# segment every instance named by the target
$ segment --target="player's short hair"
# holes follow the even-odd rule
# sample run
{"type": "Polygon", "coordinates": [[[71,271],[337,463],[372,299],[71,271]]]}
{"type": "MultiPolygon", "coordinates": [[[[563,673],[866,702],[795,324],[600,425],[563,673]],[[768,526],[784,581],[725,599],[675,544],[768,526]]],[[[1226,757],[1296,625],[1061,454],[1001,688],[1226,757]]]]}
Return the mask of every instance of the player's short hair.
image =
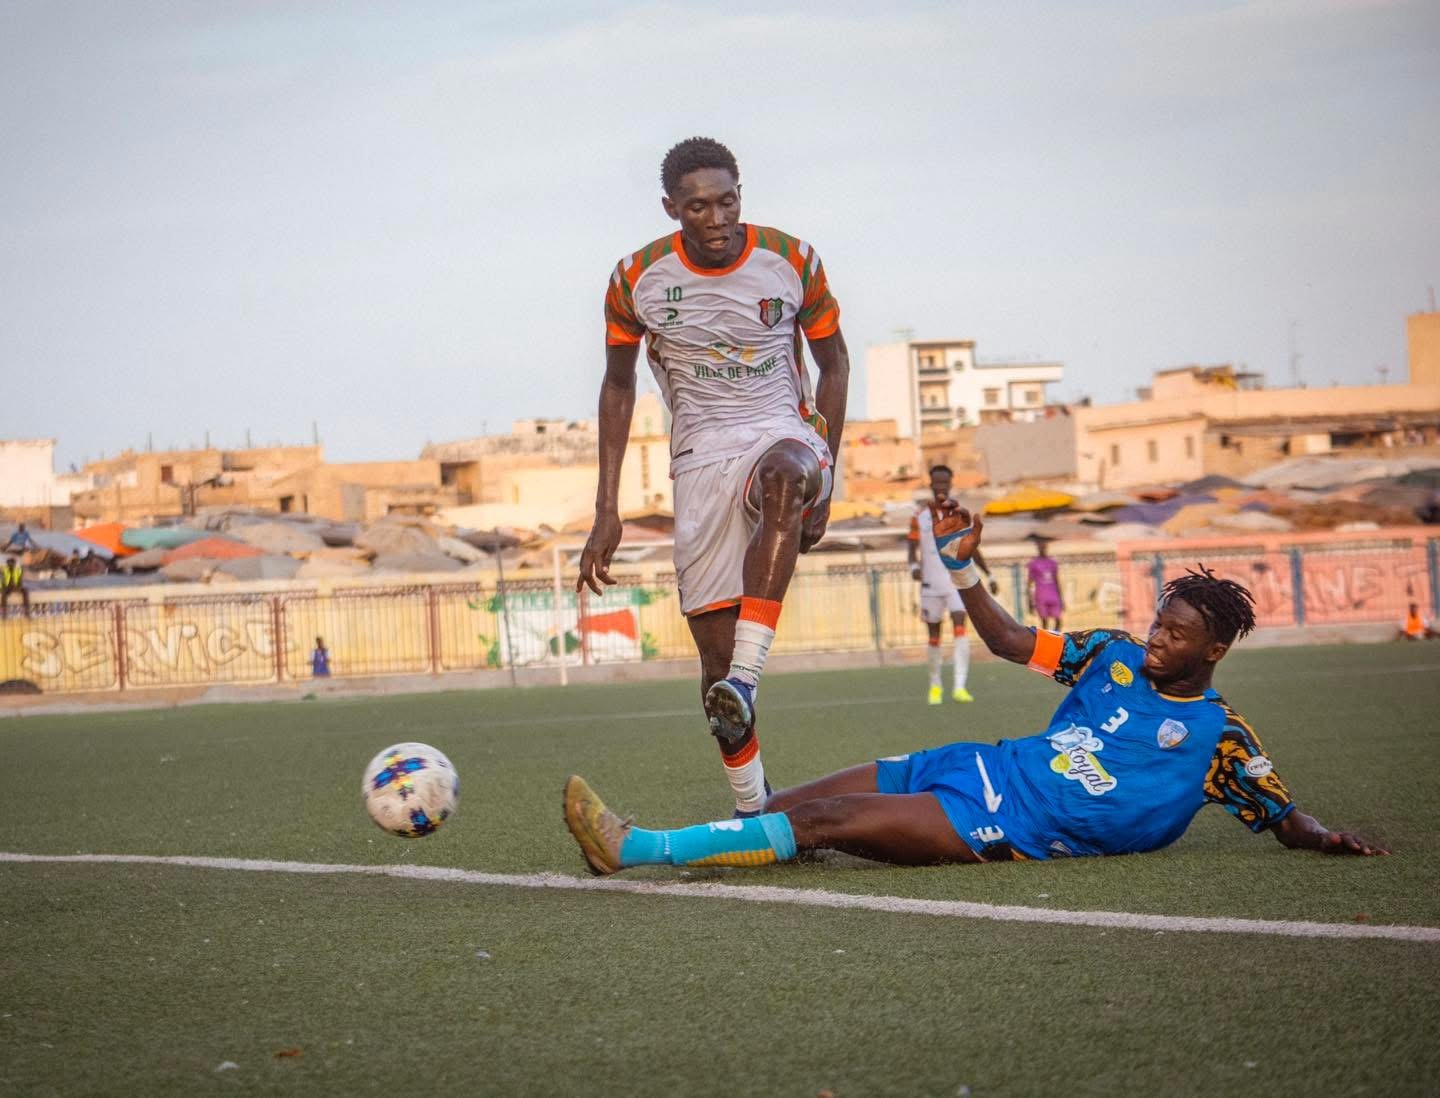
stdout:
{"type": "Polygon", "coordinates": [[[703,169],[719,169],[728,171],[739,181],[739,169],[735,157],[725,145],[711,138],[698,136],[686,139],[676,144],[666,153],[661,166],[661,181],[665,194],[673,197],[682,178],[691,172],[703,169]]]}
{"type": "Polygon", "coordinates": [[[1253,609],[1254,597],[1248,589],[1233,580],[1223,579],[1200,563],[1197,570],[1187,569],[1185,574],[1164,584],[1161,597],[1162,604],[1173,598],[1180,598],[1201,614],[1213,638],[1228,645],[1250,633],[1256,625],[1253,609]]]}
{"type": "Polygon", "coordinates": [[[944,473],[953,476],[953,471],[948,465],[942,464],[936,464],[929,469],[929,475],[933,477],[936,473],[944,473]]]}

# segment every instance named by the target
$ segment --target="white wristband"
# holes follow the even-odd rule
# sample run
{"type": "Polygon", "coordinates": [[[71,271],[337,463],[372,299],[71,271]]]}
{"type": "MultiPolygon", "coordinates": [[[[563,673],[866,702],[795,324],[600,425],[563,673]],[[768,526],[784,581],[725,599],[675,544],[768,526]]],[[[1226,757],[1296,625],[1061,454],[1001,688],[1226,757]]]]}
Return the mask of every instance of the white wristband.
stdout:
{"type": "Polygon", "coordinates": [[[954,588],[963,590],[980,583],[980,570],[972,563],[968,563],[961,568],[949,572],[954,588]]]}

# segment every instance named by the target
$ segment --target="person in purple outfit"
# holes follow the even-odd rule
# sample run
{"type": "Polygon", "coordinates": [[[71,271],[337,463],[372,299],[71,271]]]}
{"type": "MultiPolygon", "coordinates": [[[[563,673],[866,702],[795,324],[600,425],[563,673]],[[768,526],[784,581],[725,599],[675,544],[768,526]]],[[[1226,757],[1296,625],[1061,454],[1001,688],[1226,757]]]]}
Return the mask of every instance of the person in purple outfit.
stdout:
{"type": "Polygon", "coordinates": [[[1030,612],[1039,616],[1041,628],[1061,632],[1061,617],[1065,607],[1058,580],[1058,563],[1047,554],[1048,542],[1039,538],[1036,543],[1036,556],[1027,563],[1027,595],[1030,612]]]}

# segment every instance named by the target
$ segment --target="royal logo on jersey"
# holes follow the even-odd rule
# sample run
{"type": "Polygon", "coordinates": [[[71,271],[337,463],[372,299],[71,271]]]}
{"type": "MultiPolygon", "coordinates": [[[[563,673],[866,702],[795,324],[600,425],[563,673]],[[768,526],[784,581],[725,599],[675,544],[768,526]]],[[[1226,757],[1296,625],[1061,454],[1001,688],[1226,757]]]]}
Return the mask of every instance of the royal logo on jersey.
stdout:
{"type": "Polygon", "coordinates": [[[773,328],[782,318],[784,303],[783,298],[773,297],[758,300],[760,321],[768,328],[773,328]]]}
{"type": "Polygon", "coordinates": [[[1123,687],[1129,687],[1133,681],[1133,673],[1129,667],[1117,659],[1110,666],[1110,676],[1115,683],[1123,687]]]}
{"type": "Polygon", "coordinates": [[[1088,728],[1072,725],[1067,729],[1051,734],[1048,741],[1060,753],[1049,763],[1052,771],[1078,783],[1092,796],[1100,796],[1116,788],[1118,780],[1107,772],[1096,755],[1104,746],[1103,741],[1088,728]]]}
{"type": "Polygon", "coordinates": [[[1244,770],[1247,775],[1254,778],[1261,778],[1273,772],[1273,763],[1266,756],[1255,756],[1245,764],[1244,770]]]}
{"type": "Polygon", "coordinates": [[[1163,749],[1170,749],[1176,747],[1188,737],[1189,731],[1186,725],[1179,721],[1172,719],[1166,719],[1159,725],[1156,736],[1158,746],[1163,749]]]}

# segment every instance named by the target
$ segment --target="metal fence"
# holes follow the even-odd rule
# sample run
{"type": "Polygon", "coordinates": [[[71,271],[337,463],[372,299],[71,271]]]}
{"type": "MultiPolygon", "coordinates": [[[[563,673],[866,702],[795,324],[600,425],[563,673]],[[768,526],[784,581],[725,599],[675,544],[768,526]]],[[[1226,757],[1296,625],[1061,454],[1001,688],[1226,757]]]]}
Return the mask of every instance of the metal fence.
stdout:
{"type": "MultiPolygon", "coordinates": [[[[48,693],[307,681],[316,640],[323,638],[335,678],[552,667],[560,682],[574,666],[693,657],[694,650],[669,566],[616,569],[618,584],[599,597],[571,590],[572,573],[557,551],[551,571],[488,581],[452,581],[310,589],[294,583],[256,591],[255,584],[179,594],[165,588],[125,589],[123,597],[78,595],[68,600],[38,592],[28,620],[15,609],[0,623],[0,679],[27,679],[48,693]]],[[[1067,630],[1116,625],[1143,632],[1162,584],[1199,560],[1255,591],[1259,623],[1264,626],[1399,622],[1411,602],[1440,615],[1440,529],[1419,528],[1346,535],[1324,534],[1132,544],[1096,552],[1058,553],[1067,630]]],[[[900,553],[816,554],[802,559],[787,596],[774,651],[778,653],[893,651],[924,646],[926,632],[918,617],[918,587],[900,553]]],[[[1025,564],[1028,553],[989,553],[996,598],[1020,620],[1035,624],[1025,605],[1025,564]]]]}

